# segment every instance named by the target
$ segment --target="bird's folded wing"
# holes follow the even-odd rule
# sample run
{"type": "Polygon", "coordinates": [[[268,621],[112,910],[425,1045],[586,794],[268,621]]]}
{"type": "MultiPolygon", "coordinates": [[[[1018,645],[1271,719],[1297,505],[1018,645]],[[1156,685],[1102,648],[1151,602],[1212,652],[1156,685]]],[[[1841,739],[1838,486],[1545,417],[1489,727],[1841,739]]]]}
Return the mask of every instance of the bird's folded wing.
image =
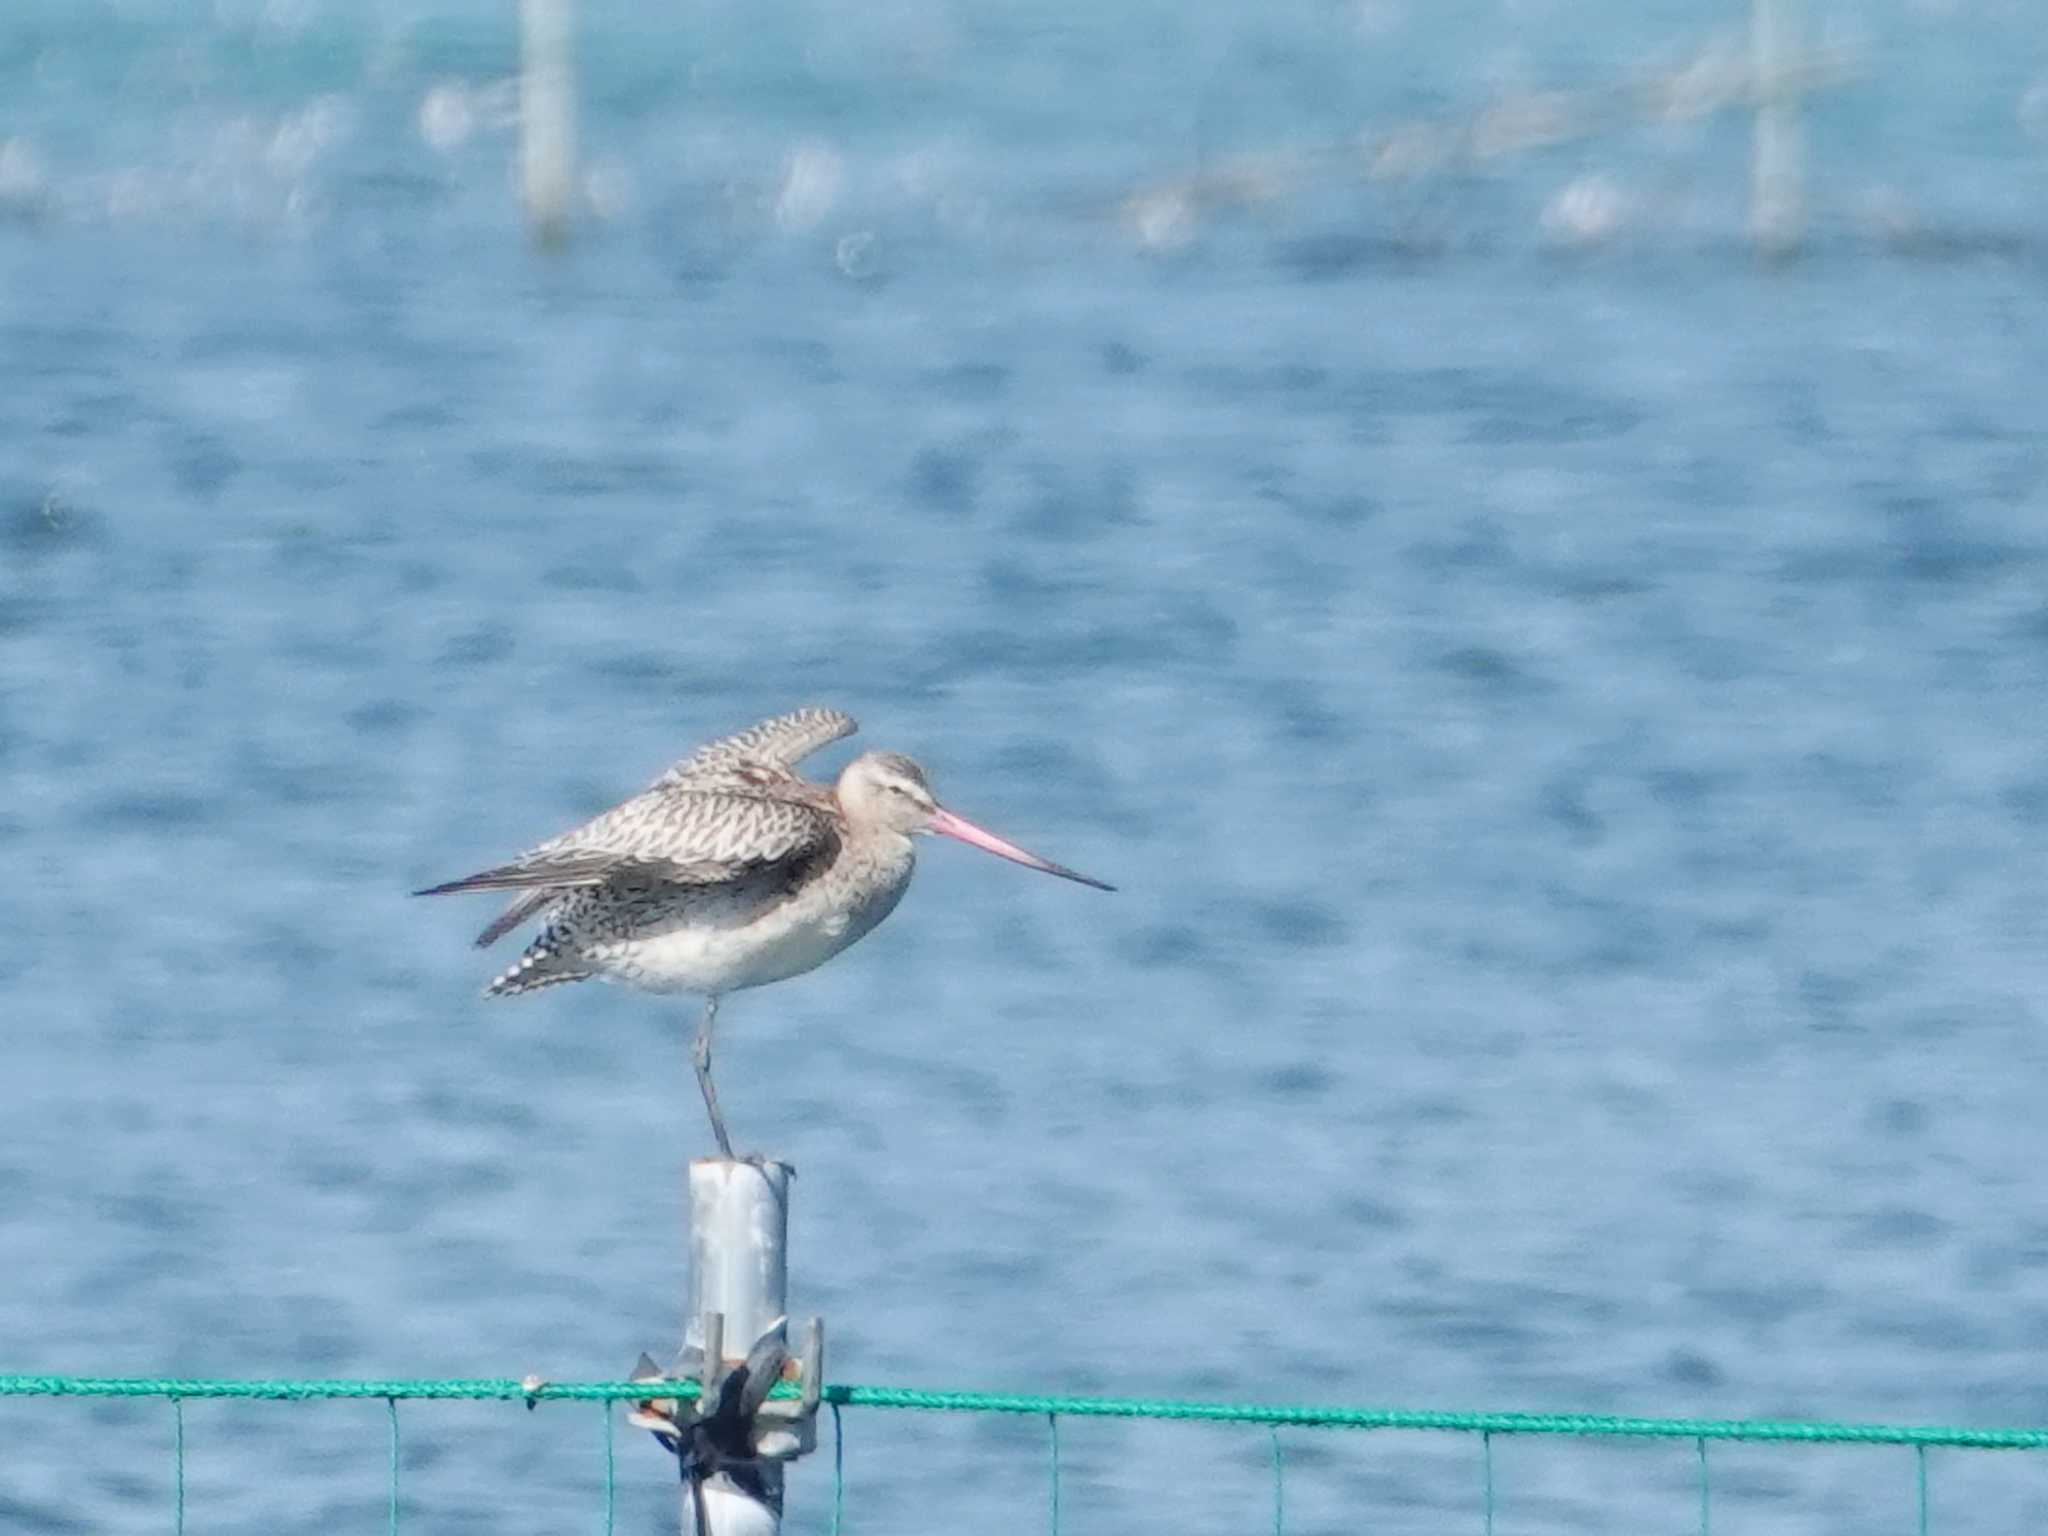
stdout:
{"type": "Polygon", "coordinates": [[[647,792],[503,865],[417,892],[432,895],[477,890],[568,890],[604,885],[717,885],[783,866],[797,866],[826,853],[836,844],[837,828],[824,810],[803,803],[724,790],[672,788],[647,792]]]}
{"type": "Polygon", "coordinates": [[[669,768],[655,782],[655,788],[693,783],[744,783],[790,777],[797,761],[857,731],[856,721],[841,711],[825,708],[807,708],[760,721],[744,730],[706,744],[669,768]]]}
{"type": "Polygon", "coordinates": [[[545,855],[530,855],[510,863],[414,892],[418,895],[436,895],[472,891],[544,888],[564,890],[595,886],[622,880],[689,881],[690,871],[662,860],[649,860],[611,853],[571,851],[545,855]]]}
{"type": "Polygon", "coordinates": [[[556,904],[567,893],[558,889],[540,888],[521,891],[477,936],[473,943],[479,948],[488,948],[505,935],[556,904]]]}

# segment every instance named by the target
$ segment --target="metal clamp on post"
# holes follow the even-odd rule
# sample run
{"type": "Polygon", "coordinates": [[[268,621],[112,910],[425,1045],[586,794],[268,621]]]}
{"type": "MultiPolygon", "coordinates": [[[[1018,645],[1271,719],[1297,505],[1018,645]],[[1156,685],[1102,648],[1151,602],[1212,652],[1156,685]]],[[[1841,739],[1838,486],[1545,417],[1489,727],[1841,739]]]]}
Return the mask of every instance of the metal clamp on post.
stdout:
{"type": "Polygon", "coordinates": [[[696,1380],[699,1390],[694,1398],[652,1396],[637,1403],[627,1422],[649,1431],[676,1456],[687,1491],[686,1512],[700,1536],[715,1536],[779,1519],[782,1500],[781,1464],[816,1449],[816,1417],[822,1394],[824,1327],[819,1319],[808,1321],[800,1357],[791,1357],[785,1337],[785,1319],[777,1318],[754,1342],[743,1361],[723,1359],[724,1316],[712,1312],[700,1321],[704,1345],[685,1348],[673,1375],[663,1375],[644,1353],[630,1379],[656,1389],[664,1382],[696,1380]],[[800,1387],[796,1396],[770,1397],[772,1389],[787,1381],[800,1387]]]}
{"type": "MultiPolygon", "coordinates": [[[[815,1317],[807,1323],[801,1356],[790,1356],[781,1318],[755,1342],[743,1362],[726,1363],[707,1350],[687,1348],[678,1362],[677,1375],[664,1375],[644,1353],[630,1380],[656,1387],[665,1382],[695,1379],[700,1387],[695,1399],[653,1398],[639,1402],[627,1421],[635,1427],[648,1429],[689,1467],[694,1460],[710,1469],[754,1461],[787,1462],[816,1449],[816,1418],[823,1386],[823,1323],[815,1317]],[[797,1397],[770,1398],[771,1389],[786,1380],[800,1387],[797,1397]]],[[[704,1320],[707,1345],[722,1332],[722,1317],[713,1313],[704,1320]]]]}

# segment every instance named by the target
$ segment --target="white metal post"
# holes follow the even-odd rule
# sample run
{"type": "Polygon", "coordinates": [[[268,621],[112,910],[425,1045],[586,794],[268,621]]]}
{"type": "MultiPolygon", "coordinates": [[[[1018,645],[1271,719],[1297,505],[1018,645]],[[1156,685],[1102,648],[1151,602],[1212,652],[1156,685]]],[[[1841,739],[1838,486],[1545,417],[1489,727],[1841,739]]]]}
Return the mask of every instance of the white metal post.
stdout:
{"type": "MultiPolygon", "coordinates": [[[[786,1335],[789,1165],[705,1158],[693,1161],[689,1167],[691,1285],[684,1344],[737,1363],[771,1327],[786,1335]]],[[[686,1480],[682,1496],[683,1536],[776,1536],[780,1525],[784,1473],[779,1462],[759,1464],[757,1486],[750,1491],[724,1472],[707,1479],[702,1489],[707,1529],[697,1531],[694,1498],[686,1480]]]]}
{"type": "Polygon", "coordinates": [[[525,210],[535,237],[549,243],[566,237],[575,200],[576,168],[576,96],[573,56],[572,0],[522,0],[522,67],[520,81],[521,187],[525,210]]]}

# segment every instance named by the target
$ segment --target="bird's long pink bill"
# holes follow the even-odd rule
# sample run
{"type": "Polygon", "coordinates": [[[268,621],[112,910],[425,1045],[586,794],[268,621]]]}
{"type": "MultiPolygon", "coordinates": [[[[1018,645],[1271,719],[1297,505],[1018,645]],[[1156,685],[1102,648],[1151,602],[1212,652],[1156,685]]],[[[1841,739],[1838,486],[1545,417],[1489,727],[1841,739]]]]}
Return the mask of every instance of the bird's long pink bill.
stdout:
{"type": "Polygon", "coordinates": [[[939,809],[929,818],[928,829],[933,833],[948,836],[1027,867],[1105,891],[1114,891],[1115,887],[1033,854],[973,824],[947,810],[939,809]]]}

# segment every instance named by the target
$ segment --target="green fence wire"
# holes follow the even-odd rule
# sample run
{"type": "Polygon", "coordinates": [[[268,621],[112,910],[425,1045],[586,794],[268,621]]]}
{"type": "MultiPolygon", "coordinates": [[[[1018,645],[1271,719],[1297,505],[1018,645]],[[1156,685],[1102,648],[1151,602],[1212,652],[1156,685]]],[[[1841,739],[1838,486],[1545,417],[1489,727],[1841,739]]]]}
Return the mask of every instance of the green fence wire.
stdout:
{"type": "MultiPolygon", "coordinates": [[[[1918,1531],[1930,1532],[1929,1449],[2037,1451],[2048,1449],[2048,1428],[1969,1428],[1818,1421],[1702,1419],[1210,1403],[1170,1399],[1032,1395],[839,1384],[822,1389],[833,1419],[831,1530],[837,1536],[844,1517],[844,1444],[841,1409],[860,1408],[1040,1416],[1046,1420],[1049,1446],[1048,1523],[1053,1536],[1060,1531],[1060,1420],[1070,1417],[1214,1422],[1266,1426],[1270,1445],[1273,1529],[1280,1536],[1285,1532],[1285,1465],[1280,1430],[1287,1428],[1436,1431],[1477,1436],[1482,1529],[1491,1536],[1495,1514],[1493,1439],[1496,1435],[1685,1439],[1695,1442],[1700,1536],[1711,1536],[1710,1442],[1823,1443],[1910,1447],[1914,1452],[1918,1531]]],[[[186,1500],[184,1402],[195,1399],[302,1401],[321,1399],[383,1400],[388,1416],[388,1530],[398,1536],[402,1529],[400,1402],[428,1400],[567,1401],[599,1403],[603,1421],[603,1530],[610,1536],[615,1522],[616,1484],[613,1402],[696,1396],[694,1382],[605,1382],[563,1383],[503,1378],[376,1380],[246,1380],[0,1375],[0,1397],[155,1398],[171,1406],[173,1531],[184,1532],[186,1500]]],[[[773,1396],[795,1396],[795,1388],[781,1385],[773,1396]]]]}

